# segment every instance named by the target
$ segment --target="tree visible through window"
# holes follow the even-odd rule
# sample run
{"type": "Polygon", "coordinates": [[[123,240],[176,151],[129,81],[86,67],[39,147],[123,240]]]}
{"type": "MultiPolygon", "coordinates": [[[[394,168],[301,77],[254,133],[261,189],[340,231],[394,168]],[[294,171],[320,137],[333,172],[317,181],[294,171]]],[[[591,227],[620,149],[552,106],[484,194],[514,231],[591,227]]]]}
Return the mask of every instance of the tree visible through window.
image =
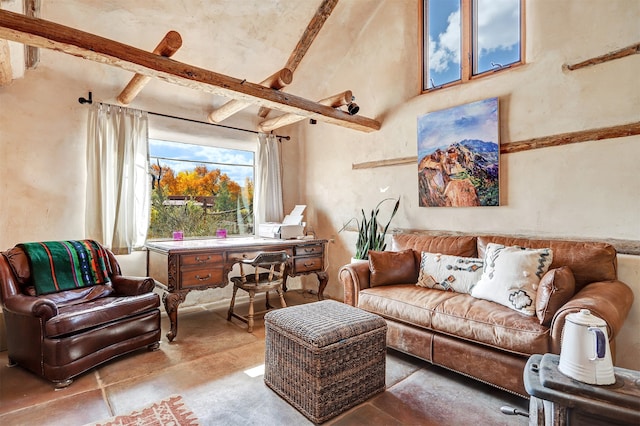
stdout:
{"type": "Polygon", "coordinates": [[[152,179],[151,214],[148,238],[170,238],[173,231],[183,231],[185,237],[215,236],[218,229],[226,229],[228,234],[253,234],[253,196],[255,163],[254,152],[149,139],[150,172],[152,179]]]}
{"type": "Polygon", "coordinates": [[[439,88],[448,85],[467,81],[475,76],[504,69],[522,62],[522,36],[523,32],[522,17],[523,0],[423,0],[422,9],[423,23],[422,36],[423,62],[422,60],[423,91],[439,88]]]}

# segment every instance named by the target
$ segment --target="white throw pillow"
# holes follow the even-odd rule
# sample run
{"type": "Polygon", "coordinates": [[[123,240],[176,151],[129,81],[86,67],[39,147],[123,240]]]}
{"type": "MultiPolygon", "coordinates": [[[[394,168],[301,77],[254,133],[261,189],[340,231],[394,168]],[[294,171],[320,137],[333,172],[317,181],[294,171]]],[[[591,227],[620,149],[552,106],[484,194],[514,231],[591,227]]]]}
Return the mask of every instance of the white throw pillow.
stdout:
{"type": "Polygon", "coordinates": [[[482,278],[471,290],[471,296],[492,301],[503,305],[529,316],[536,315],[536,300],[537,288],[541,278],[547,271],[553,260],[553,254],[551,248],[533,249],[489,243],[486,248],[482,278]]]}
{"type": "Polygon", "coordinates": [[[475,258],[470,258],[422,252],[419,275],[417,284],[418,286],[462,293],[469,293],[470,289],[478,282],[482,274],[483,260],[475,258]]]}

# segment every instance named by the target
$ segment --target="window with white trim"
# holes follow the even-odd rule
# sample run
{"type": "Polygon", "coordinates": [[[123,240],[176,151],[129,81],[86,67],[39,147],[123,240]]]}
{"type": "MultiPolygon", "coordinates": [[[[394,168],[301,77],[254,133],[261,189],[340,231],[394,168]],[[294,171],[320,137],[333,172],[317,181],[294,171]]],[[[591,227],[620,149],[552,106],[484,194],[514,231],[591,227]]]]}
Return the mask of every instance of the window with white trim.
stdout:
{"type": "Polygon", "coordinates": [[[422,91],[428,91],[469,81],[476,77],[509,69],[513,66],[524,63],[524,0],[422,0],[422,27],[421,31],[422,61],[422,91]]]}
{"type": "Polygon", "coordinates": [[[253,194],[255,178],[255,154],[251,151],[208,146],[154,139],[149,139],[150,174],[152,183],[151,214],[148,239],[161,238],[172,238],[173,231],[182,231],[185,238],[215,236],[218,230],[224,229],[228,235],[251,235],[254,229],[253,194]]]}

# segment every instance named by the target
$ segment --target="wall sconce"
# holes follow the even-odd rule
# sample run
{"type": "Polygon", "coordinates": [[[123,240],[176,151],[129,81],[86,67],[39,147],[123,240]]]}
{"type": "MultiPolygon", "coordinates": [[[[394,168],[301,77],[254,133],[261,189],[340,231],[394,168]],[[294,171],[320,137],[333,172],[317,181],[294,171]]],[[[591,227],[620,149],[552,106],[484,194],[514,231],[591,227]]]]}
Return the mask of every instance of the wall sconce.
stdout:
{"type": "Polygon", "coordinates": [[[348,103],[347,110],[350,115],[355,115],[357,114],[359,110],[359,106],[354,102],[348,103]]]}

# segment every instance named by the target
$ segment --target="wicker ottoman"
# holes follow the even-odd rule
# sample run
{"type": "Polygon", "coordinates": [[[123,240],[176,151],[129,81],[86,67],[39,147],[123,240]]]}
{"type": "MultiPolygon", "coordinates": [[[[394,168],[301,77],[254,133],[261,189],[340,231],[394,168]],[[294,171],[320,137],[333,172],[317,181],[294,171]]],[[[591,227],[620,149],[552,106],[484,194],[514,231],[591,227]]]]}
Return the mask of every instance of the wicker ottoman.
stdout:
{"type": "Polygon", "coordinates": [[[264,380],[267,385],[314,423],[321,423],[364,401],[385,389],[386,323],[382,317],[336,301],[326,300],[308,304],[279,309],[266,314],[264,318],[266,335],[265,368],[264,380]]]}

